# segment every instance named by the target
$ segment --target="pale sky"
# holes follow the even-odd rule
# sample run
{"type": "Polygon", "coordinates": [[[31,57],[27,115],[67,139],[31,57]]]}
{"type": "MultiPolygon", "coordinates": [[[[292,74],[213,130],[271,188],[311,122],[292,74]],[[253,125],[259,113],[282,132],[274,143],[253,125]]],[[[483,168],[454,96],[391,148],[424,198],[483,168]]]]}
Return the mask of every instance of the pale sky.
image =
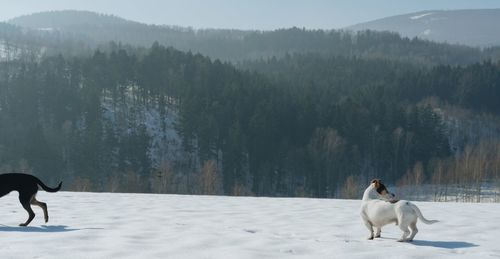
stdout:
{"type": "Polygon", "coordinates": [[[25,14],[53,10],[85,10],[114,15],[127,19],[150,24],[158,24],[188,26],[195,28],[223,28],[268,30],[280,28],[303,27],[311,29],[331,29],[340,28],[358,23],[394,15],[429,10],[477,9],[490,8],[500,8],[500,0],[162,0],[0,0],[0,22],[25,14]]]}

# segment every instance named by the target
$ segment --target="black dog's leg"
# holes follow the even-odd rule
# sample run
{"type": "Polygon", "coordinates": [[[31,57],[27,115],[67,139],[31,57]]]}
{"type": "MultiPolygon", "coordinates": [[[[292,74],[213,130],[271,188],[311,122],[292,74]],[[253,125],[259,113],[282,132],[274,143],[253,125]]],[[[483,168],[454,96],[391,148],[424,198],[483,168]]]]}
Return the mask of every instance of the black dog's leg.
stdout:
{"type": "Polygon", "coordinates": [[[20,194],[19,198],[20,202],[25,210],[28,212],[29,216],[28,220],[24,223],[20,224],[20,226],[26,226],[32,221],[35,216],[35,214],[32,209],[30,205],[30,202],[32,198],[32,195],[31,197],[26,195],[20,194]]]}
{"type": "Polygon", "coordinates": [[[38,201],[34,195],[33,198],[31,200],[31,204],[34,205],[41,207],[44,213],[45,224],[46,223],[47,223],[49,219],[47,207],[47,204],[43,202],[38,201]]]}

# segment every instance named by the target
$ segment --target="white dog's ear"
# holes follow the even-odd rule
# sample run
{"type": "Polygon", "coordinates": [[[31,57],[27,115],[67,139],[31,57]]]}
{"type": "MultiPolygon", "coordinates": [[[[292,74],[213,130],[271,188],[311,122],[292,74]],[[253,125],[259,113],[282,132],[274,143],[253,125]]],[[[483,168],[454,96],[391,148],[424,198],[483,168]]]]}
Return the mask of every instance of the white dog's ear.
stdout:
{"type": "Polygon", "coordinates": [[[378,179],[374,179],[370,182],[373,184],[374,183],[376,188],[378,188],[380,185],[380,180],[378,179]]]}

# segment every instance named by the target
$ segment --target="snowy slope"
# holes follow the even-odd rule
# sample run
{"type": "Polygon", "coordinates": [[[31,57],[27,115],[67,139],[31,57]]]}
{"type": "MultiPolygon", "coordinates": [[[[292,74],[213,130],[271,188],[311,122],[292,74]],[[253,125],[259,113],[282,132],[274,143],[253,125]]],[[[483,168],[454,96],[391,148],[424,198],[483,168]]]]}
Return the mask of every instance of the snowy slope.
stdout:
{"type": "Polygon", "coordinates": [[[115,107],[109,98],[104,99],[102,104],[104,112],[105,123],[111,123],[111,127],[121,134],[126,135],[130,134],[130,125],[145,125],[148,134],[151,139],[149,150],[149,155],[151,159],[151,163],[154,168],[160,168],[163,161],[177,161],[182,160],[184,154],[181,145],[181,139],[174,126],[178,121],[178,111],[174,108],[170,108],[165,111],[165,117],[161,116],[157,108],[148,108],[139,104],[135,104],[131,96],[127,105],[115,107]],[[135,121],[128,121],[129,118],[133,118],[135,121]],[[164,128],[161,126],[163,121],[164,128]]]}
{"type": "Polygon", "coordinates": [[[500,257],[500,247],[498,243],[500,204],[432,203],[417,203],[425,216],[430,219],[438,219],[442,222],[432,225],[419,224],[420,231],[413,243],[397,243],[400,231],[394,226],[385,226],[382,239],[371,241],[364,239],[368,234],[359,217],[360,200],[346,200],[194,196],[135,194],[79,193],[64,192],[51,194],[41,191],[38,196],[39,200],[47,202],[49,207],[50,221],[45,226],[41,210],[36,208],[37,216],[28,228],[16,227],[28,217],[17,201],[17,193],[12,193],[0,199],[0,258],[180,258],[496,258],[500,257]]]}
{"type": "Polygon", "coordinates": [[[392,31],[411,38],[415,37],[440,42],[456,43],[474,46],[486,47],[500,44],[500,30],[498,25],[500,22],[500,9],[474,9],[470,10],[435,10],[418,12],[388,17],[350,26],[345,29],[356,31],[365,30],[392,31]]]}

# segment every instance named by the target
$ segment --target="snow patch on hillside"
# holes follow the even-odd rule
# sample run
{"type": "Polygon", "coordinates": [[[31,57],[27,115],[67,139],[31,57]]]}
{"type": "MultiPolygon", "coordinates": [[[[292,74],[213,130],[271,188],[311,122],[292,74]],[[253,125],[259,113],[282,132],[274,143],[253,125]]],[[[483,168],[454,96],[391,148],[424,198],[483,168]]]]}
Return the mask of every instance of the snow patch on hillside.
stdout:
{"type": "Polygon", "coordinates": [[[433,14],[433,12],[429,12],[431,13],[426,13],[413,16],[410,17],[411,20],[417,20],[422,18],[433,14]]]}
{"type": "Polygon", "coordinates": [[[5,49],[6,47],[4,41],[0,40],[0,61],[4,60],[6,57],[5,49]]]}
{"type": "Polygon", "coordinates": [[[131,126],[144,125],[151,140],[149,152],[153,168],[159,168],[163,161],[178,161],[183,159],[183,154],[181,138],[175,129],[175,125],[178,120],[178,113],[176,109],[172,107],[166,109],[162,115],[157,107],[149,107],[139,104],[132,104],[133,100],[128,100],[125,105],[114,105],[111,98],[105,98],[102,103],[104,118],[110,123],[115,130],[125,134],[131,131],[131,126]],[[131,117],[133,121],[129,121],[131,117]]]}
{"type": "Polygon", "coordinates": [[[15,42],[8,41],[0,38],[0,62],[5,61],[10,61],[21,58],[26,57],[37,59],[40,59],[44,55],[47,50],[47,47],[41,47],[33,45],[24,44],[20,44],[15,42]]]}
{"type": "Polygon", "coordinates": [[[47,32],[51,32],[56,31],[56,29],[51,27],[46,27],[44,28],[36,28],[36,30],[41,31],[47,32]]]}
{"type": "Polygon", "coordinates": [[[178,113],[176,110],[170,109],[166,112],[166,116],[162,119],[160,112],[156,109],[144,109],[142,113],[142,117],[138,119],[144,122],[146,126],[148,134],[152,139],[150,150],[150,154],[152,155],[153,164],[157,169],[163,159],[164,160],[178,161],[182,159],[182,152],[181,139],[178,133],[175,129],[175,125],[178,120],[178,113]]]}
{"type": "Polygon", "coordinates": [[[14,51],[10,49],[12,49],[8,44],[7,42],[1,39],[0,40],[0,61],[4,61],[12,59],[12,53],[14,51]]]}

